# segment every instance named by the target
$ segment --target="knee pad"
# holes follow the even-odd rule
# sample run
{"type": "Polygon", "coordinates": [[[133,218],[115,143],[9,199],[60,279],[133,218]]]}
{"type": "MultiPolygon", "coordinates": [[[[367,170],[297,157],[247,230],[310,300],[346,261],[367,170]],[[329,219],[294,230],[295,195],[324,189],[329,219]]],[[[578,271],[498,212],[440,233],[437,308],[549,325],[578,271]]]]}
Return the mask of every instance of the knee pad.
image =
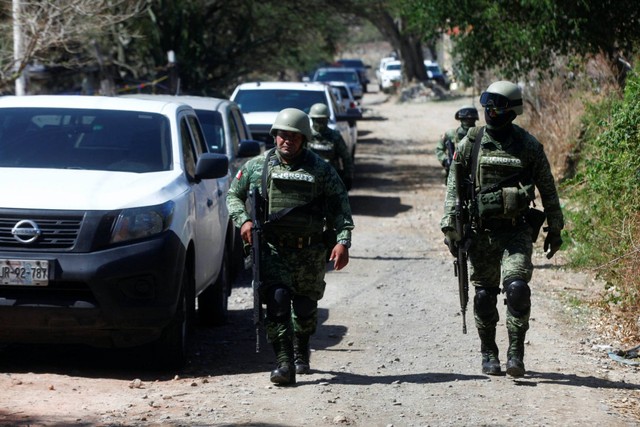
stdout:
{"type": "Polygon", "coordinates": [[[311,299],[307,297],[297,296],[293,300],[293,308],[295,313],[298,318],[308,318],[312,317],[316,310],[318,305],[317,301],[311,299]]]}
{"type": "Polygon", "coordinates": [[[489,318],[494,315],[496,309],[497,297],[500,291],[499,287],[475,287],[476,291],[474,299],[474,307],[475,311],[480,318],[489,318]]]}
{"type": "Polygon", "coordinates": [[[291,293],[286,287],[278,286],[273,286],[267,291],[266,300],[267,309],[266,314],[269,320],[281,322],[289,319],[291,314],[291,293]]]}
{"type": "Polygon", "coordinates": [[[510,313],[514,316],[519,318],[529,314],[531,303],[531,292],[530,288],[526,282],[522,280],[512,280],[505,287],[507,306],[510,313]]]}

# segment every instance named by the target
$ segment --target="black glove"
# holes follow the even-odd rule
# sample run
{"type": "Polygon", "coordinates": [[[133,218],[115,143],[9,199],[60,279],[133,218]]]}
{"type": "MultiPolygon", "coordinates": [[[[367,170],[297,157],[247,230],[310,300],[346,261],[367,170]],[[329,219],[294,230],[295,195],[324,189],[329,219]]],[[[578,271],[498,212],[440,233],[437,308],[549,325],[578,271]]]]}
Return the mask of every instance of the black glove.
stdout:
{"type": "Polygon", "coordinates": [[[457,249],[457,244],[455,241],[451,241],[447,238],[445,238],[444,241],[445,244],[448,248],[453,257],[457,257],[458,256],[457,249]]]}
{"type": "Polygon", "coordinates": [[[563,242],[561,237],[560,232],[554,231],[549,231],[548,226],[543,229],[547,234],[544,243],[544,251],[549,253],[546,254],[547,259],[551,259],[555,253],[559,250],[563,242]]]}
{"type": "Polygon", "coordinates": [[[459,234],[455,229],[451,228],[444,229],[445,237],[444,242],[447,246],[450,252],[454,257],[458,257],[458,248],[457,246],[461,238],[459,234]]]}
{"type": "Polygon", "coordinates": [[[450,167],[451,162],[450,161],[449,159],[445,159],[442,163],[442,166],[446,169],[448,170],[450,167]]]}

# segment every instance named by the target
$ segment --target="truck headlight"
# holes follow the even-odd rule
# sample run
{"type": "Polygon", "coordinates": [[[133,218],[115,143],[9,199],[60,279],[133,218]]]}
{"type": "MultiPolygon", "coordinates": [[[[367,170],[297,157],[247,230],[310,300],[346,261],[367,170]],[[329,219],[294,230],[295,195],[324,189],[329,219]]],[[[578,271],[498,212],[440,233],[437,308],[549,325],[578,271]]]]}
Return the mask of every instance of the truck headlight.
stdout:
{"type": "Polygon", "coordinates": [[[174,211],[174,201],[169,201],[163,204],[154,206],[126,209],[122,210],[115,223],[111,236],[110,243],[118,243],[130,240],[146,238],[160,233],[168,229],[171,223],[174,211]]]}

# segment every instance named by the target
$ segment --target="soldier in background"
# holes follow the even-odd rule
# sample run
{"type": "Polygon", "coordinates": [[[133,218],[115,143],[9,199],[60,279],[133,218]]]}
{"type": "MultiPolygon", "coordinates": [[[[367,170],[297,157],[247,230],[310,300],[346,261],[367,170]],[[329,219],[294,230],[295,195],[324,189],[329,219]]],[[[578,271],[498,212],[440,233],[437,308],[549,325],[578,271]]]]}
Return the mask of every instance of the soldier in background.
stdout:
{"type": "Polygon", "coordinates": [[[535,188],[539,191],[548,227],[544,245],[547,258],[551,258],[562,245],[561,232],[564,226],[563,217],[555,184],[543,146],[530,134],[512,122],[523,110],[521,90],[516,84],[506,81],[492,83],[481,95],[480,102],[483,107],[487,126],[472,128],[457,146],[448,181],[444,216],[441,221],[441,228],[450,244],[460,243],[461,238],[455,227],[456,185],[466,185],[456,181],[459,175],[472,184],[465,191],[470,197],[470,211],[472,219],[472,231],[468,250],[470,265],[470,282],[475,286],[474,311],[475,322],[481,342],[482,373],[497,375],[501,373],[498,348],[495,341],[496,327],[499,317],[496,305],[501,285],[507,303],[506,322],[509,341],[506,368],[507,375],[518,377],[525,375],[524,356],[525,335],[528,329],[531,303],[529,284],[534,269],[531,261],[533,235],[537,235],[527,221],[530,203],[535,199],[535,188]]]}
{"type": "Polygon", "coordinates": [[[330,250],[330,257],[336,271],[344,268],[349,261],[349,248],[351,244],[351,233],[354,226],[346,189],[333,167],[305,147],[311,136],[310,119],[304,112],[292,107],[281,111],[276,118],[270,132],[274,136],[276,147],[249,161],[241,168],[233,182],[227,198],[228,209],[235,225],[240,228],[243,240],[251,244],[252,220],[244,205],[250,189],[257,189],[265,200],[266,218],[263,228],[264,243],[261,255],[262,281],[261,298],[266,304],[266,328],[268,341],[273,344],[278,366],[271,372],[270,381],[278,385],[291,385],[296,383],[296,374],[310,373],[310,358],[309,338],[316,330],[318,301],[322,298],[325,290],[326,250],[323,240],[323,228],[326,224],[337,232],[337,242],[330,250]]]}
{"type": "Polygon", "coordinates": [[[310,109],[309,116],[312,120],[313,125],[312,138],[307,147],[331,164],[336,170],[345,184],[347,191],[351,189],[352,185],[354,170],[353,160],[350,154],[346,143],[339,132],[328,127],[329,118],[329,111],[327,105],[320,103],[315,103],[310,109]]]}
{"type": "Polygon", "coordinates": [[[460,121],[460,127],[447,130],[442,136],[436,147],[435,151],[438,161],[444,169],[445,181],[446,182],[456,145],[464,138],[470,128],[474,127],[476,122],[479,118],[478,112],[476,108],[472,106],[462,106],[455,114],[454,119],[460,121]]]}

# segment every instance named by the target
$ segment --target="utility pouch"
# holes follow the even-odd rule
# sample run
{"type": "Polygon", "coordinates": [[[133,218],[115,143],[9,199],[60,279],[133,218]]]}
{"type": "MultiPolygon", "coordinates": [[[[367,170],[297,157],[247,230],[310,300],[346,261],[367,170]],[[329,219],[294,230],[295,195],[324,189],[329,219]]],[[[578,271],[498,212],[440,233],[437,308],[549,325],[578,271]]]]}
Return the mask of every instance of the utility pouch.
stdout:
{"type": "Polygon", "coordinates": [[[535,243],[539,235],[541,229],[546,219],[546,215],[544,212],[534,208],[529,208],[525,213],[525,219],[528,224],[532,229],[531,234],[532,242],[535,243]]]}
{"type": "Polygon", "coordinates": [[[519,192],[517,187],[506,187],[502,188],[503,208],[504,206],[503,213],[506,217],[515,217],[521,210],[519,203],[519,192]]]}
{"type": "Polygon", "coordinates": [[[478,214],[480,218],[484,219],[501,215],[504,213],[504,207],[502,190],[492,192],[488,193],[482,193],[477,196],[477,204],[478,214]]]}

